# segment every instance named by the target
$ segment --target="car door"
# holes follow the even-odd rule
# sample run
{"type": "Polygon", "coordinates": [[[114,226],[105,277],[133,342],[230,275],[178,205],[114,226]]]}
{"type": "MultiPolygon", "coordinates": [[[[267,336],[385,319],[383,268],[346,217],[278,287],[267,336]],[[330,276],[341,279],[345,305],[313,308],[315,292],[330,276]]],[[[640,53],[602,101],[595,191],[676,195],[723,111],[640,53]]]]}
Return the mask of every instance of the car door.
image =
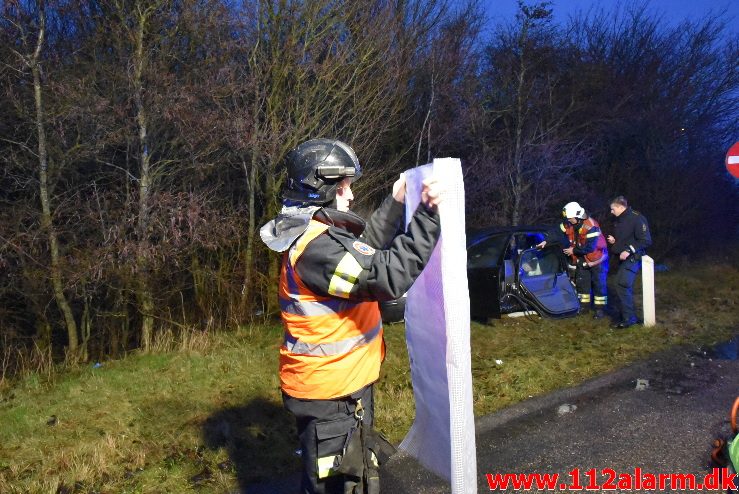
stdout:
{"type": "Polygon", "coordinates": [[[485,320],[492,317],[499,318],[501,314],[500,296],[505,277],[503,257],[510,238],[510,233],[494,233],[472,242],[467,248],[467,273],[470,298],[470,311],[472,319],[485,320]]]}
{"type": "Polygon", "coordinates": [[[531,248],[522,251],[517,261],[516,270],[516,283],[525,301],[535,308],[540,315],[552,317],[566,317],[576,315],[579,309],[579,301],[575,290],[567,275],[565,260],[559,247],[548,247],[543,249],[531,248]]]}

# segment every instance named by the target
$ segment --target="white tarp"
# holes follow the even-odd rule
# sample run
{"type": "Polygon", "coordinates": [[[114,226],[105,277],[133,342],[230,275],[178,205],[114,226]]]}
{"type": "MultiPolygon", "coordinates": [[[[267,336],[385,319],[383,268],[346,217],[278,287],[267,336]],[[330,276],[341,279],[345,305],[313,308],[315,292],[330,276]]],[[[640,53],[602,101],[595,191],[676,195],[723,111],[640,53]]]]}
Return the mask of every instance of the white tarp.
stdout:
{"type": "Polygon", "coordinates": [[[406,304],[406,332],[415,400],[416,414],[413,425],[400,446],[427,468],[450,481],[453,494],[469,494],[477,492],[476,461],[470,351],[470,324],[469,297],[466,270],[466,252],[463,178],[460,161],[452,158],[435,159],[433,163],[406,171],[406,217],[410,218],[420,200],[421,181],[432,175],[447,186],[447,190],[439,209],[441,224],[441,237],[427,266],[409,291],[406,304]]]}

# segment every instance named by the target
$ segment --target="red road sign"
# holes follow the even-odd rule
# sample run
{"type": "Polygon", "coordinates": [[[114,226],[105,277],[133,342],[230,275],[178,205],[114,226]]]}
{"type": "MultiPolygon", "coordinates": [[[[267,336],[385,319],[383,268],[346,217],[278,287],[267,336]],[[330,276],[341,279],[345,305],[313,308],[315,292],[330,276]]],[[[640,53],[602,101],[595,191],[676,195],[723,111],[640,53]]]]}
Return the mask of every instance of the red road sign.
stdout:
{"type": "Polygon", "coordinates": [[[731,175],[735,178],[739,178],[739,142],[737,142],[730,147],[726,155],[725,164],[727,169],[731,175]]]}

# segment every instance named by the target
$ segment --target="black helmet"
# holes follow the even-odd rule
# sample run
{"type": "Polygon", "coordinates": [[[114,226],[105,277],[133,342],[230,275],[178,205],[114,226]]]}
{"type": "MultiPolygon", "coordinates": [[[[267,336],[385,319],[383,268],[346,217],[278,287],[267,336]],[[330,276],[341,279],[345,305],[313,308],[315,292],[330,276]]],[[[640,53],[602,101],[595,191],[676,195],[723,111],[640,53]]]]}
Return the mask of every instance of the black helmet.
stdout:
{"type": "Polygon", "coordinates": [[[331,139],[312,139],[299,145],[288,153],[286,160],[288,179],[283,195],[285,199],[306,203],[323,204],[333,201],[336,195],[337,184],[346,177],[352,177],[356,180],[361,174],[361,168],[355,153],[350,146],[340,141],[331,139]]]}

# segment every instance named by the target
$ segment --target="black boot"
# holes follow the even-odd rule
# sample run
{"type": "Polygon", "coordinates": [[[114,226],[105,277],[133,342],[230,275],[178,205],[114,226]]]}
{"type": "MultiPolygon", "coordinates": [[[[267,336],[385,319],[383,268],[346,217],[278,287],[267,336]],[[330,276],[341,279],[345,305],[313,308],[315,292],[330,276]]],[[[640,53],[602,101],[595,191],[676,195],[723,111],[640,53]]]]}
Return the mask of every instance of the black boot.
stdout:
{"type": "Polygon", "coordinates": [[[594,319],[601,319],[605,317],[606,315],[603,309],[597,307],[593,316],[594,319]]]}
{"type": "Polygon", "coordinates": [[[620,322],[614,326],[612,327],[619,329],[625,329],[637,324],[639,324],[639,320],[635,317],[630,318],[630,319],[620,322]]]}

